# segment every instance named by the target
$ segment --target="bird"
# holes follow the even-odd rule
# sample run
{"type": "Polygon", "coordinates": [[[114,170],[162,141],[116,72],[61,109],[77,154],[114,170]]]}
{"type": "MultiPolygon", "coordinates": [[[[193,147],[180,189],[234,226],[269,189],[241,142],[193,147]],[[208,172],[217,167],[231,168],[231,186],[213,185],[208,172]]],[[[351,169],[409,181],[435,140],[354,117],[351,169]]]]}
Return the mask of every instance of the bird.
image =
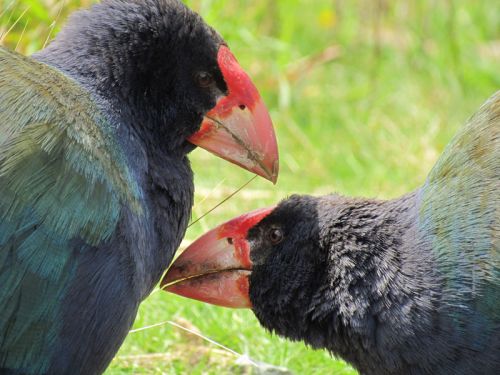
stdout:
{"type": "Polygon", "coordinates": [[[193,203],[193,174],[188,157],[190,152],[198,146],[274,182],[278,174],[278,152],[272,121],[256,87],[235,58],[224,39],[197,14],[178,0],[105,0],[88,8],[74,12],[61,31],[47,47],[28,57],[0,46],[0,374],[98,374],[104,371],[121,345],[135,319],[138,307],[159,281],[185,234],[193,203]]]}
{"type": "Polygon", "coordinates": [[[295,341],[302,341],[314,348],[324,349],[350,363],[362,374],[497,374],[500,362],[500,90],[486,101],[449,143],[420,188],[395,199],[385,200],[346,197],[336,194],[322,196],[292,195],[275,206],[259,209],[240,216],[208,232],[189,246],[172,265],[161,284],[165,291],[217,305],[236,308],[251,308],[262,326],[271,332],[295,341]]]}

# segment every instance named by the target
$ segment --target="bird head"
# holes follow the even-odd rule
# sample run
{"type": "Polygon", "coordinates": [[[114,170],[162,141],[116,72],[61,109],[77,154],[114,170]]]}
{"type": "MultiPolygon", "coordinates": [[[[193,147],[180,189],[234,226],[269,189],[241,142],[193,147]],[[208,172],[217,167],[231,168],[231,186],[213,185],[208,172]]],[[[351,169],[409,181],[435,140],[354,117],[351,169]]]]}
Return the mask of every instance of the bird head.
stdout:
{"type": "Polygon", "coordinates": [[[181,2],[176,0],[105,0],[89,9],[74,13],[67,24],[47,48],[34,56],[62,70],[80,82],[99,98],[103,98],[107,112],[118,118],[118,123],[128,123],[145,143],[147,150],[158,150],[182,157],[196,146],[203,148],[275,183],[278,175],[278,152],[274,130],[268,111],[252,81],[242,68],[221,36],[181,2]]]}
{"type": "Polygon", "coordinates": [[[261,209],[242,215],[223,224],[205,234],[189,246],[175,261],[162,281],[162,289],[190,298],[222,306],[237,308],[252,308],[264,326],[290,337],[292,329],[288,329],[282,325],[300,321],[309,307],[324,273],[326,252],[322,249],[319,237],[317,199],[309,196],[292,196],[275,207],[261,209]]]}

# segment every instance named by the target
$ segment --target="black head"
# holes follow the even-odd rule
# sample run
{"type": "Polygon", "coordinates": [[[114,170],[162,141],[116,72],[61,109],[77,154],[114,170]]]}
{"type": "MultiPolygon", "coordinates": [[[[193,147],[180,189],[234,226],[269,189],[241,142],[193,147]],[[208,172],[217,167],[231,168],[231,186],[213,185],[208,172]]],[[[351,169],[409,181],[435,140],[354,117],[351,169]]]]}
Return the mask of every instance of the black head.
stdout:
{"type": "Polygon", "coordinates": [[[328,252],[321,247],[318,211],[322,200],[309,196],[299,196],[295,195],[283,201],[267,216],[248,232],[247,240],[250,245],[250,255],[253,266],[249,280],[250,284],[249,293],[254,312],[259,319],[262,325],[269,329],[292,339],[303,339],[302,329],[311,329],[306,322],[314,304],[313,300],[318,290],[325,281],[325,269],[328,252]]]}
{"type": "Polygon", "coordinates": [[[162,282],[167,291],[203,301],[229,307],[251,307],[264,327],[290,339],[305,340],[313,346],[324,346],[324,332],[315,332],[322,327],[313,322],[318,311],[317,306],[322,310],[325,300],[321,292],[328,289],[328,263],[329,257],[328,236],[324,236],[325,212],[338,212],[326,197],[319,198],[295,195],[283,201],[276,207],[261,209],[239,216],[211,230],[188,247],[174,263],[162,282]],[[330,209],[324,209],[327,203],[330,209]]]}
{"type": "Polygon", "coordinates": [[[199,129],[204,115],[215,106],[217,99],[227,93],[227,87],[218,65],[217,58],[219,47],[224,43],[223,39],[196,14],[178,0],[105,0],[88,10],[82,10],[73,14],[66,25],[52,43],[35,57],[58,68],[75,78],[99,97],[104,98],[122,122],[128,122],[138,130],[140,136],[160,140],[166,148],[175,149],[182,145],[189,136],[199,129]]]}

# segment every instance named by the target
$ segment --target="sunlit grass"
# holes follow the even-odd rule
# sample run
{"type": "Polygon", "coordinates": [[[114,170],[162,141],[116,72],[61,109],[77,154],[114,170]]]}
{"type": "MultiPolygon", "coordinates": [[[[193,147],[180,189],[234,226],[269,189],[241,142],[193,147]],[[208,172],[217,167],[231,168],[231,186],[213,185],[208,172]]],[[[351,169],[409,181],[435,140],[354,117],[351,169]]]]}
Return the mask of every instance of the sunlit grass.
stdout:
{"type": "MultiPolygon", "coordinates": [[[[408,1],[256,0],[193,0],[187,2],[224,36],[240,62],[254,79],[271,112],[277,133],[281,156],[281,173],[276,187],[261,179],[254,180],[244,190],[189,229],[185,239],[192,240],[204,231],[241,212],[272,204],[293,193],[323,194],[331,192],[387,198],[395,197],[417,187],[422,182],[452,135],[490,94],[500,87],[500,3],[486,0],[408,1]]],[[[291,343],[270,335],[262,329],[250,311],[221,309],[157,291],[143,303],[134,328],[143,327],[170,320],[198,330],[204,335],[254,360],[287,367],[299,374],[353,374],[354,370],[322,351],[314,351],[299,343],[291,343]]],[[[236,373],[237,356],[169,324],[130,334],[107,373],[202,374],[236,373]]],[[[11,6],[12,1],[0,0],[0,35],[18,21],[4,40],[4,44],[28,54],[42,47],[53,28],[55,33],[72,8],[89,5],[93,1],[18,0],[11,6]]],[[[193,218],[199,217],[251,178],[250,174],[200,149],[191,154],[197,190],[193,218]]]]}

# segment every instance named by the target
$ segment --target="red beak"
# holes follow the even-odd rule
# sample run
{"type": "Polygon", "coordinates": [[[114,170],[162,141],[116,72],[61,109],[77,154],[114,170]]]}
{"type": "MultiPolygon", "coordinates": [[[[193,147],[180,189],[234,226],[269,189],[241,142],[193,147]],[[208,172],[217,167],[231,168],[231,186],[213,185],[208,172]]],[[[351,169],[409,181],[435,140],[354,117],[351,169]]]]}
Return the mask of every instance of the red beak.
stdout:
{"type": "Polygon", "coordinates": [[[225,159],[276,183],[279,167],[279,160],[276,139],[271,119],[267,109],[252,81],[240,66],[227,46],[220,46],[218,53],[218,63],[222,73],[228,89],[228,95],[219,99],[215,107],[207,113],[199,131],[192,135],[188,140],[192,143],[209,151],[225,159]]]}
{"type": "Polygon", "coordinates": [[[252,306],[249,297],[249,276],[253,267],[250,257],[250,246],[246,239],[248,231],[272,211],[274,207],[254,211],[231,220],[206,233],[187,248],[175,261],[161,282],[162,289],[189,298],[221,306],[237,308],[247,308],[252,306]]]}

